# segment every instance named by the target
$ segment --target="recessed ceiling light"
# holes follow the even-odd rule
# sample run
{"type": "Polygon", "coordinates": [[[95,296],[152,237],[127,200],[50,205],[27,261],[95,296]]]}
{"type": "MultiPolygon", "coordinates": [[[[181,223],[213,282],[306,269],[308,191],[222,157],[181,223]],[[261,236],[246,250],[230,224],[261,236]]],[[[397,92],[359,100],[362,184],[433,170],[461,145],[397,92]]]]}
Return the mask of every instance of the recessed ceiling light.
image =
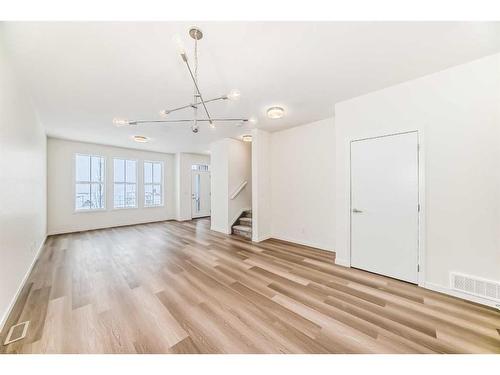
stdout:
{"type": "Polygon", "coordinates": [[[145,143],[149,142],[150,139],[148,137],[139,135],[135,135],[134,137],[133,135],[133,140],[140,143],[145,143]]]}
{"type": "Polygon", "coordinates": [[[275,107],[271,107],[267,110],[267,114],[268,118],[273,119],[279,119],[283,117],[285,112],[283,108],[282,107],[274,106],[275,107]]]}
{"type": "Polygon", "coordinates": [[[252,142],[252,135],[243,135],[242,137],[242,141],[247,142],[252,142]]]}

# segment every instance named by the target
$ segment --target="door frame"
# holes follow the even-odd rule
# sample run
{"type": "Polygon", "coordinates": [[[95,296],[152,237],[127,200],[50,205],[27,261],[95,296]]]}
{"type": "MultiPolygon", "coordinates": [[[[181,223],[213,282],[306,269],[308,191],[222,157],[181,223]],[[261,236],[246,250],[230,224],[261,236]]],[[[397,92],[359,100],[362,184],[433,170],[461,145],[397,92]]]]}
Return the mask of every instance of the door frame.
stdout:
{"type": "MultiPolygon", "coordinates": [[[[199,171],[191,170],[190,189],[191,194],[190,197],[190,204],[191,202],[190,209],[190,213],[191,219],[196,219],[206,217],[211,217],[211,207],[208,215],[194,216],[193,215],[193,198],[192,200],[193,194],[193,177],[195,173],[207,173],[209,177],[210,184],[209,185],[210,190],[209,192],[209,196],[211,196],[211,172],[210,170],[204,171],[199,171]]],[[[206,164],[202,164],[200,165],[204,165],[206,164]]]]}
{"type": "Polygon", "coordinates": [[[418,226],[417,262],[418,269],[417,274],[417,285],[421,287],[425,286],[426,264],[425,231],[426,226],[425,219],[426,215],[425,194],[425,155],[424,138],[422,129],[410,130],[358,138],[351,138],[347,140],[347,148],[349,153],[347,173],[348,171],[348,184],[349,200],[347,218],[349,225],[348,248],[348,266],[351,267],[352,243],[352,183],[351,162],[352,164],[351,145],[353,142],[365,140],[381,138],[412,133],[417,133],[417,146],[418,190],[418,202],[419,206],[418,219],[418,226]]]}

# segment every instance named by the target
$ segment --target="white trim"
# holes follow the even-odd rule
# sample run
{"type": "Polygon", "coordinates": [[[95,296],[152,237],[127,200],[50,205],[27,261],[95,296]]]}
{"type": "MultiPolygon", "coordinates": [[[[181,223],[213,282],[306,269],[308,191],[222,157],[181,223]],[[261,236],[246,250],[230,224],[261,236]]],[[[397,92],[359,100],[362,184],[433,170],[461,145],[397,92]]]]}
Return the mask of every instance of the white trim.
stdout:
{"type": "MultiPolygon", "coordinates": [[[[203,171],[197,170],[193,170],[191,167],[195,165],[202,166],[204,165],[208,167],[210,166],[207,164],[193,164],[191,165],[190,186],[190,218],[185,220],[191,220],[193,219],[205,217],[211,217],[211,213],[212,209],[211,204],[211,172],[209,167],[208,170],[203,171]],[[208,174],[209,178],[209,187],[210,207],[209,214],[207,215],[203,214],[194,216],[193,213],[193,176],[196,174],[202,174],[204,173],[208,174]]],[[[184,221],[184,220],[180,220],[180,221],[184,221]]]]}
{"type": "Polygon", "coordinates": [[[350,262],[348,260],[342,259],[336,257],[335,260],[335,264],[341,266],[345,267],[350,268],[350,262]]]}
{"type": "Polygon", "coordinates": [[[20,285],[9,306],[5,313],[0,320],[0,333],[2,333],[5,324],[15,305],[15,304],[29,277],[35,264],[39,257],[47,239],[47,235],[45,235],[42,242],[35,255],[29,267],[22,280],[20,285]]]}
{"type": "Polygon", "coordinates": [[[165,203],[164,203],[160,205],[147,205],[149,206],[144,205],[144,206],[140,208],[143,209],[158,208],[166,207],[165,203]]]}
{"type": "MultiPolygon", "coordinates": [[[[166,218],[164,219],[148,221],[137,221],[126,223],[122,223],[110,225],[101,226],[83,227],[61,227],[51,230],[48,234],[49,236],[54,235],[83,232],[86,231],[105,229],[136,225],[155,223],[169,221],[179,221],[174,218],[166,218]]],[[[150,207],[153,208],[162,208],[160,207],[150,207]]]]}
{"type": "Polygon", "coordinates": [[[137,209],[139,208],[139,160],[130,158],[118,157],[112,156],[112,170],[111,174],[112,180],[112,206],[111,210],[137,209]],[[127,207],[116,207],[114,199],[115,193],[115,184],[123,184],[125,187],[125,195],[126,193],[126,185],[135,185],[135,194],[136,202],[135,206],[127,207]],[[115,160],[124,160],[124,174],[125,182],[116,182],[115,179],[115,167],[114,169],[115,160]],[[126,182],[126,161],[131,161],[135,162],[135,183],[130,183],[126,182]]]}
{"type": "Polygon", "coordinates": [[[422,286],[423,288],[438,292],[445,294],[465,300],[473,302],[492,307],[496,309],[500,310],[500,305],[494,301],[484,298],[465,293],[433,283],[429,282],[425,282],[422,286]]]}
{"type": "Polygon", "coordinates": [[[426,275],[426,222],[426,218],[425,179],[425,144],[424,133],[422,129],[417,130],[418,144],[418,178],[419,184],[418,189],[419,209],[419,230],[418,239],[419,243],[418,254],[418,259],[419,271],[417,275],[418,279],[418,285],[422,287],[425,285],[426,275]]]}
{"type": "Polygon", "coordinates": [[[252,242],[257,242],[257,243],[273,238],[271,235],[265,235],[257,237],[257,234],[255,234],[255,239],[254,236],[254,232],[252,235],[252,242]]]}
{"type": "MultiPolygon", "coordinates": [[[[107,165],[107,157],[105,156],[96,154],[75,152],[73,155],[72,178],[72,195],[73,203],[72,201],[73,210],[73,214],[107,211],[107,181],[108,176],[107,165]],[[79,181],[77,183],[76,177],[76,155],[85,156],[94,157],[98,157],[103,159],[104,163],[104,177],[103,182],[94,182],[90,181],[86,182],[79,181]],[[77,209],[75,204],[76,194],[76,184],[78,183],[87,183],[91,185],[93,183],[98,183],[103,185],[104,196],[103,199],[103,207],[95,209],[77,209]]],[[[92,162],[90,159],[90,166],[92,162]]],[[[92,179],[91,175],[89,179],[92,179]]]]}
{"type": "Polygon", "coordinates": [[[314,248],[335,253],[336,252],[332,249],[320,244],[312,242],[303,241],[297,240],[286,236],[282,236],[272,235],[268,238],[284,241],[314,248]]]}
{"type": "Polygon", "coordinates": [[[71,213],[75,215],[82,214],[91,213],[104,212],[109,210],[105,208],[100,208],[98,209],[85,209],[75,210],[71,213]]]}
{"type": "Polygon", "coordinates": [[[123,207],[113,208],[109,209],[109,211],[113,211],[130,210],[136,210],[140,208],[136,205],[137,206],[127,207],[123,207]]]}
{"type": "MultiPolygon", "coordinates": [[[[165,165],[164,161],[158,160],[148,160],[144,159],[142,162],[142,208],[152,208],[165,207],[165,200],[166,182],[165,165]],[[161,181],[161,205],[146,205],[145,189],[146,185],[145,178],[145,169],[144,167],[145,163],[160,163],[161,167],[162,176],[161,181]]],[[[154,183],[154,179],[152,175],[152,183],[147,183],[147,185],[159,185],[156,183],[154,183]]],[[[153,166],[152,168],[152,173],[153,173],[153,166]]]]}
{"type": "MultiPolygon", "coordinates": [[[[225,234],[229,235],[230,233],[231,235],[231,230],[226,227],[222,228],[217,227],[212,224],[211,225],[210,230],[225,234]]],[[[187,220],[182,220],[185,221],[187,220]]]]}
{"type": "Polygon", "coordinates": [[[348,259],[336,260],[336,262],[342,262],[344,266],[351,267],[351,256],[352,216],[352,197],[351,174],[351,142],[379,138],[417,132],[418,154],[418,203],[420,206],[420,210],[418,213],[418,254],[417,265],[419,265],[419,270],[417,273],[417,285],[424,287],[425,281],[426,264],[425,237],[425,185],[424,181],[425,173],[425,154],[423,133],[422,129],[411,129],[398,132],[379,135],[373,135],[368,137],[352,138],[346,139],[347,147],[349,154],[347,161],[347,175],[348,193],[347,218],[349,233],[347,240],[348,259]]]}

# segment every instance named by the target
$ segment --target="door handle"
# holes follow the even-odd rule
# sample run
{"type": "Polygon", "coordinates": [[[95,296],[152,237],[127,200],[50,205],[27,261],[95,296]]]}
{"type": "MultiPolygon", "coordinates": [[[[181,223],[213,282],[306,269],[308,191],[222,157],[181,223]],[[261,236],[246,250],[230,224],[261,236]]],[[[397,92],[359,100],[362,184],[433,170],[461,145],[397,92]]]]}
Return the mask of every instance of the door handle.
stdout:
{"type": "Polygon", "coordinates": [[[353,213],[361,213],[364,211],[354,208],[352,210],[353,213]]]}

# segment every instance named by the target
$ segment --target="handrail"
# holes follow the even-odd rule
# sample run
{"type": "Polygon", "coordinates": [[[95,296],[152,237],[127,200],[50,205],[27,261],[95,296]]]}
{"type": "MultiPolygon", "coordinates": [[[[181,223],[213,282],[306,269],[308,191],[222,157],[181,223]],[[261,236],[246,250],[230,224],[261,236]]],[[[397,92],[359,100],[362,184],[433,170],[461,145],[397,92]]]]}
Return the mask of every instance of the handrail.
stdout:
{"type": "Polygon", "coordinates": [[[235,199],[246,186],[248,182],[248,181],[245,180],[245,181],[241,183],[241,184],[235,191],[231,196],[230,198],[231,200],[235,199]]]}

